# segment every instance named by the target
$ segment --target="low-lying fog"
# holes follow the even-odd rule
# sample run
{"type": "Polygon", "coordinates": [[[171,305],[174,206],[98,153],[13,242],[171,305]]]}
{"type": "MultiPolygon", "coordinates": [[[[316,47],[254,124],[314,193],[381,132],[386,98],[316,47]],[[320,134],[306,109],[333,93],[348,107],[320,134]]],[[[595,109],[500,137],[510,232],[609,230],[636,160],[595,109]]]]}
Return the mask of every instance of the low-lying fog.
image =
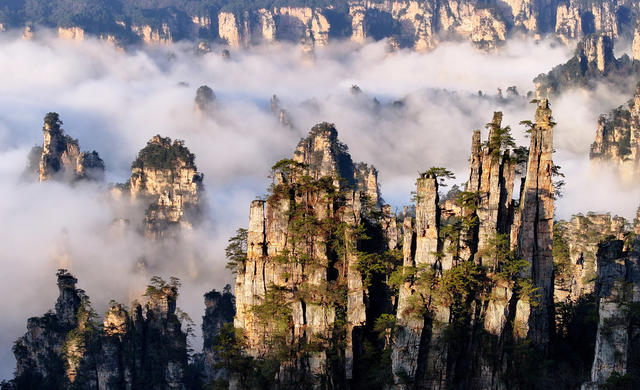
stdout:
{"type": "MultiPolygon", "coordinates": [[[[570,58],[573,49],[546,42],[512,41],[498,54],[486,55],[466,43],[444,44],[431,53],[398,52],[387,54],[385,41],[358,46],[344,43],[316,50],[312,59],[297,47],[284,44],[232,52],[229,60],[222,58],[219,48],[203,56],[186,44],[124,51],[98,41],[72,42],[43,37],[29,42],[4,33],[0,38],[0,230],[2,272],[0,276],[0,378],[10,377],[15,364],[11,351],[12,342],[26,331],[26,319],[52,309],[56,298],[55,270],[63,266],[76,275],[100,315],[111,298],[127,303],[141,293],[151,275],[181,277],[183,286],[178,304],[199,324],[204,308],[202,294],[233,282],[233,276],[225,269],[224,246],[236,229],[247,225],[250,200],[265,193],[271,164],[292,154],[299,139],[318,121],[335,122],[341,141],[349,146],[353,159],[377,166],[383,198],[396,209],[409,203],[417,174],[432,166],[444,166],[456,171],[458,183],[465,182],[472,131],[491,121],[493,111],[502,110],[519,144],[529,144],[518,121],[533,118],[535,108],[524,95],[534,89],[531,79],[570,58]],[[205,176],[208,223],[188,234],[183,246],[157,249],[132,232],[120,236],[110,226],[114,216],[105,188],[95,185],[72,187],[54,182],[30,183],[21,180],[30,147],[42,143],[42,119],[49,110],[59,113],[67,133],[80,141],[81,150],[97,150],[106,163],[108,182],[126,182],[136,153],[155,134],[182,139],[196,156],[196,163],[205,176]],[[209,116],[197,113],[193,106],[196,89],[205,83],[217,94],[216,110],[209,116]],[[276,93],[295,127],[282,127],[269,108],[269,100],[276,93]],[[495,97],[499,87],[505,97],[511,85],[523,96],[502,100],[495,97]],[[352,93],[351,85],[358,85],[363,93],[352,93]]],[[[556,163],[562,166],[566,182],[565,195],[557,204],[556,216],[563,219],[579,211],[608,211],[632,218],[640,200],[638,189],[620,189],[611,172],[591,173],[587,151],[594,137],[597,116],[629,99],[601,87],[595,92],[572,91],[551,102],[556,122],[556,163]]]]}

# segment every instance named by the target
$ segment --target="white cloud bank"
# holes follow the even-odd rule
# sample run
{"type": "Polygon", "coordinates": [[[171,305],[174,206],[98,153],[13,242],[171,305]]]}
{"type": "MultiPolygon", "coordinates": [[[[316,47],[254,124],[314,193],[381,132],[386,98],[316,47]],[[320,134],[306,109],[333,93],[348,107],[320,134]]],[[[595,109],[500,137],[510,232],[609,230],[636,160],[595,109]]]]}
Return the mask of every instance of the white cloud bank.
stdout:
{"type": "MultiPolygon", "coordinates": [[[[520,144],[527,143],[518,121],[532,118],[534,109],[524,98],[508,103],[470,96],[480,90],[493,95],[498,87],[516,86],[522,94],[534,88],[530,80],[571,56],[571,50],[545,42],[514,41],[498,54],[486,55],[465,44],[444,44],[431,53],[398,52],[388,55],[384,41],[358,47],[344,42],[316,52],[314,61],[304,57],[298,48],[282,44],[233,53],[230,61],[217,54],[198,55],[184,45],[125,52],[98,41],[72,42],[49,39],[27,41],[0,35],[0,235],[1,249],[0,302],[0,377],[10,377],[14,364],[10,344],[25,331],[26,319],[52,308],[57,295],[54,277],[56,267],[69,267],[101,313],[111,297],[127,303],[140,293],[151,275],[178,276],[184,281],[179,305],[197,321],[203,313],[202,293],[232,281],[232,275],[224,270],[224,245],[238,227],[247,226],[250,201],[265,192],[269,167],[276,161],[291,155],[298,141],[317,121],[335,122],[341,140],[349,146],[354,160],[374,164],[379,170],[383,197],[396,208],[408,203],[417,173],[433,165],[455,169],[461,182],[466,179],[471,132],[491,120],[493,110],[503,110],[520,144]],[[184,140],[195,156],[199,171],[204,171],[209,223],[190,234],[184,246],[158,249],[143,242],[134,234],[119,235],[109,227],[115,215],[103,188],[95,186],[71,187],[55,183],[26,183],[19,181],[30,146],[42,143],[42,119],[49,110],[59,112],[67,133],[80,140],[82,150],[97,150],[107,165],[107,180],[124,182],[137,152],[155,133],[184,140]],[[208,84],[217,94],[218,108],[210,119],[195,114],[193,101],[197,86],[208,84]],[[275,93],[290,112],[296,129],[282,128],[268,109],[270,96],[275,93]],[[365,94],[352,96],[350,86],[358,84],[365,94]],[[388,104],[396,99],[405,99],[402,108],[388,104]],[[371,102],[374,96],[383,104],[378,108],[371,102]],[[147,268],[138,266],[143,258],[147,268]]],[[[562,218],[586,209],[611,210],[629,217],[637,207],[638,191],[609,193],[617,184],[605,174],[596,184],[588,169],[588,147],[595,132],[595,117],[627,99],[602,89],[592,94],[572,93],[552,103],[557,126],[558,163],[564,167],[567,185],[565,198],[558,203],[557,214],[562,218]]]]}

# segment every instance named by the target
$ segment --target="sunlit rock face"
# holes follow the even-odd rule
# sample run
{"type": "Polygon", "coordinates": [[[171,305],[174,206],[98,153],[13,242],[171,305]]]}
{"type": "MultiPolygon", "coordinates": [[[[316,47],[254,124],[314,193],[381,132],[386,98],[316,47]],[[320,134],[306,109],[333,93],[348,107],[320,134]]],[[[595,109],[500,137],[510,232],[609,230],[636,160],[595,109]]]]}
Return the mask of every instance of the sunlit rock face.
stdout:
{"type": "MultiPolygon", "coordinates": [[[[493,337],[501,337],[506,344],[527,340],[542,353],[548,348],[553,328],[553,260],[551,251],[554,189],[551,176],[552,158],[552,134],[551,113],[547,100],[538,103],[535,122],[531,122],[531,142],[528,149],[517,148],[505,141],[506,129],[502,127],[502,113],[496,112],[487,127],[489,131],[487,142],[481,142],[480,131],[473,132],[469,178],[464,192],[459,193],[454,203],[438,201],[438,175],[446,174],[439,168],[422,173],[417,182],[415,216],[409,215],[404,220],[404,265],[409,276],[399,288],[396,329],[391,358],[395,384],[398,389],[408,389],[407,381],[431,389],[445,389],[452,383],[468,383],[470,388],[503,388],[510,379],[501,362],[483,354],[493,337]],[[485,272],[489,280],[484,284],[469,283],[461,290],[467,310],[451,304],[444,286],[460,272],[470,275],[476,272],[485,272]],[[525,261],[520,271],[507,278],[505,271],[506,264],[495,255],[497,249],[525,261]],[[450,333],[455,329],[482,329],[483,336],[473,342],[461,333],[452,341],[450,333]],[[517,166],[523,178],[520,198],[517,202],[512,199],[517,166]],[[535,301],[521,292],[524,279],[540,292],[535,301]],[[462,351],[454,345],[465,345],[462,351]]],[[[501,361],[517,361],[517,357],[506,352],[501,361]]]]}
{"type": "Polygon", "coordinates": [[[640,67],[640,62],[632,60],[626,53],[617,59],[614,54],[614,40],[607,34],[592,34],[584,37],[578,44],[574,56],[565,63],[555,67],[548,73],[537,76],[534,80],[536,87],[536,94],[538,98],[556,97],[564,92],[574,88],[581,88],[591,90],[595,89],[599,84],[606,84],[621,92],[633,93],[634,83],[638,81],[638,71],[640,67]]]}
{"type": "Polygon", "coordinates": [[[72,24],[68,19],[58,20],[56,15],[45,17],[48,8],[44,5],[24,9],[20,4],[11,5],[2,21],[0,30],[29,27],[24,36],[33,37],[32,24],[54,27],[62,39],[83,40],[90,34],[118,45],[138,44],[162,45],[183,40],[195,42],[223,42],[233,47],[245,47],[253,44],[278,41],[300,43],[306,46],[322,47],[332,40],[345,39],[355,41],[389,39],[401,46],[421,51],[433,49],[442,41],[465,39],[485,50],[495,50],[511,36],[525,34],[538,39],[544,36],[552,36],[567,44],[594,33],[601,33],[616,39],[620,37],[632,38],[637,11],[628,0],[609,0],[594,2],[549,0],[511,0],[500,2],[445,0],[430,0],[422,2],[411,0],[399,0],[380,2],[350,0],[339,7],[333,6],[309,7],[293,2],[270,7],[247,5],[211,5],[203,1],[195,1],[166,8],[147,3],[118,8],[117,2],[92,6],[81,4],[67,11],[71,16],[72,24]]]}
{"type": "Polygon", "coordinates": [[[308,379],[330,377],[335,381],[362,381],[363,349],[373,323],[393,317],[394,324],[385,329],[378,348],[388,350],[387,385],[404,390],[409,382],[428,389],[445,389],[452,383],[469,383],[474,388],[503,388],[509,380],[504,364],[518,364],[520,358],[508,351],[514,344],[529,343],[542,355],[548,353],[554,326],[553,243],[554,184],[552,178],[553,124],[548,100],[539,101],[534,122],[530,122],[530,148],[515,148],[499,112],[493,114],[487,141],[482,143],[479,131],[473,134],[468,188],[452,202],[440,202],[439,185],[446,170],[436,167],[421,174],[417,182],[415,209],[405,211],[401,227],[380,200],[375,169],[353,162],[345,146],[338,141],[334,126],[320,123],[298,144],[293,159],[279,161],[272,169],[273,184],[268,198],[252,201],[246,238],[247,258],[237,265],[235,327],[243,329],[245,351],[256,359],[268,359],[277,351],[290,351],[291,355],[278,361],[278,383],[322,388],[322,382],[308,379]],[[393,278],[402,278],[393,294],[372,282],[362,263],[368,261],[367,240],[360,238],[359,225],[363,223],[368,236],[376,234],[384,249],[402,248],[393,278]],[[457,294],[446,291],[453,278],[472,276],[478,277],[457,294]],[[485,354],[498,337],[503,339],[504,355],[499,361],[485,354]],[[512,200],[515,176],[523,176],[519,200],[512,200]],[[459,346],[471,343],[470,328],[483,333],[466,349],[459,346]],[[328,293],[337,289],[345,292],[341,299],[328,293]],[[335,353],[343,358],[330,362],[327,358],[335,353]],[[366,230],[376,217],[376,230],[366,230]],[[453,341],[450,334],[457,328],[460,332],[453,341]],[[334,246],[336,242],[346,246],[338,251],[334,246]],[[318,348],[307,350],[303,347],[310,343],[318,348]],[[344,227],[337,231],[330,220],[344,227]],[[520,263],[514,271],[509,261],[520,263]],[[331,344],[336,338],[344,343],[331,344]]]}
{"type": "Polygon", "coordinates": [[[174,228],[190,228],[200,220],[202,213],[200,201],[200,196],[203,189],[202,185],[203,175],[197,172],[195,164],[195,157],[184,145],[182,141],[175,141],[158,135],[153,137],[139,153],[137,158],[132,164],[132,172],[129,184],[129,188],[132,199],[141,201],[149,205],[146,212],[145,223],[145,234],[151,238],[161,238],[168,234],[171,235],[174,228]]]}
{"type": "Polygon", "coordinates": [[[634,97],[625,104],[598,118],[595,140],[591,146],[590,157],[595,165],[610,164],[617,168],[618,173],[625,183],[630,184],[634,182],[640,174],[639,151],[638,139],[640,132],[638,125],[640,118],[640,84],[636,89],[634,97]]]}
{"type": "MultiPolygon", "coordinates": [[[[273,168],[274,185],[268,200],[256,200],[251,203],[247,239],[247,260],[238,266],[235,292],[237,308],[235,326],[244,330],[248,353],[257,358],[263,358],[277,351],[279,340],[284,343],[281,348],[295,348],[306,343],[321,343],[322,348],[280,362],[280,383],[317,386],[322,383],[320,378],[330,375],[339,383],[353,378],[354,358],[362,354],[362,332],[370,313],[367,301],[379,299],[371,297],[358,268],[358,256],[355,249],[359,239],[357,226],[364,222],[366,213],[376,209],[380,212],[377,173],[374,168],[361,164],[354,164],[346,146],[339,142],[337,130],[332,124],[322,123],[313,127],[308,136],[299,142],[292,159],[279,161],[273,168]],[[334,350],[343,358],[328,360],[334,350]],[[345,343],[333,345],[331,339],[342,338],[345,343]],[[283,309],[270,314],[274,303],[283,309]],[[331,291],[343,291],[344,296],[335,296],[331,291]],[[336,242],[342,242],[340,249],[335,248],[336,242]],[[317,224],[324,225],[328,229],[319,229],[317,224]],[[284,340],[278,338],[288,333],[284,340]],[[337,230],[331,226],[343,226],[337,230]]],[[[376,226],[375,231],[382,236],[382,226],[376,226]]]]}
{"type": "Polygon", "coordinates": [[[597,272],[597,256],[598,245],[607,238],[624,239],[630,232],[629,224],[624,218],[607,214],[586,213],[588,214],[573,216],[570,221],[559,221],[554,224],[554,254],[555,272],[554,277],[555,289],[554,293],[556,302],[576,302],[585,296],[595,291],[597,272]]]}
{"type": "MultiPolygon", "coordinates": [[[[40,158],[38,170],[39,181],[55,180],[64,181],[69,183],[84,179],[100,181],[104,179],[104,163],[96,151],[88,152],[80,152],[79,141],[67,135],[62,127],[62,122],[57,113],[49,113],[45,116],[43,129],[44,141],[42,147],[35,147],[32,151],[33,156],[29,160],[36,159],[35,154],[40,153],[40,158]]],[[[28,169],[35,169],[34,163],[30,161],[28,169]]]]}

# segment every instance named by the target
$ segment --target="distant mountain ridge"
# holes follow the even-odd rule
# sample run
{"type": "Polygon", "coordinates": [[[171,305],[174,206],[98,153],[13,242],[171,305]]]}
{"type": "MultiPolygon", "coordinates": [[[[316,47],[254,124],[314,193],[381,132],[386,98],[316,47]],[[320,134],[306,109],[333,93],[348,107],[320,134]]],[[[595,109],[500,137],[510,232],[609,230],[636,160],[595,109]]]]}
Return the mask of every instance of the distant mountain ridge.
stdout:
{"type": "Polygon", "coordinates": [[[467,40],[484,49],[494,49],[513,36],[522,34],[534,37],[553,36],[566,44],[592,33],[603,33],[615,39],[621,36],[632,38],[639,9],[637,1],[628,0],[582,1],[550,0],[499,1],[495,0],[431,0],[423,1],[401,0],[380,2],[351,0],[279,1],[238,2],[226,0],[176,1],[161,0],[155,1],[58,0],[43,2],[31,0],[7,0],[0,8],[0,30],[24,29],[26,37],[31,37],[41,27],[56,28],[60,37],[72,39],[82,39],[86,36],[95,36],[122,45],[141,43],[162,44],[183,40],[198,42],[204,50],[211,43],[226,43],[234,47],[274,41],[290,41],[312,47],[326,45],[330,40],[347,39],[358,42],[388,38],[392,46],[426,50],[434,48],[442,41],[455,40],[467,40]]]}

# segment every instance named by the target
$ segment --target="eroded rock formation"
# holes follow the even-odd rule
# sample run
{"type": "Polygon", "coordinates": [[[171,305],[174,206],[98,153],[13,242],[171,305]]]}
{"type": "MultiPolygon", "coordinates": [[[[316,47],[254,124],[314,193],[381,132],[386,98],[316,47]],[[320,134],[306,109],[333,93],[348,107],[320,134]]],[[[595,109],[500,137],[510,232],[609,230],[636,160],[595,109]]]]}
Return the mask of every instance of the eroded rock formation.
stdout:
{"type": "Polygon", "coordinates": [[[600,244],[597,254],[598,276],[596,286],[596,292],[598,296],[598,308],[599,318],[594,360],[591,375],[591,381],[584,384],[581,389],[588,390],[604,389],[617,386],[631,388],[638,385],[637,373],[640,368],[640,357],[636,351],[640,343],[638,322],[636,317],[640,300],[640,271],[638,245],[637,240],[626,247],[623,240],[607,240],[600,244]]]}
{"type": "Polygon", "coordinates": [[[175,227],[189,228],[199,221],[201,214],[200,196],[203,189],[202,184],[203,174],[199,173],[195,164],[195,156],[185,147],[183,141],[173,140],[158,135],[153,137],[139,153],[137,158],[132,164],[132,173],[129,184],[129,189],[132,199],[141,201],[149,205],[145,217],[145,232],[148,237],[155,238],[160,238],[167,235],[171,236],[175,227]]]}
{"type": "Polygon", "coordinates": [[[29,27],[28,34],[33,35],[32,24],[57,28],[60,38],[80,40],[91,34],[108,41],[120,44],[142,43],[147,44],[163,44],[188,39],[199,44],[219,40],[233,47],[276,41],[300,43],[306,46],[323,46],[333,39],[349,39],[359,42],[389,38],[393,46],[425,50],[435,48],[440,42],[453,39],[465,39],[484,49],[495,49],[513,35],[527,34],[537,39],[545,35],[557,37],[562,42],[569,43],[594,33],[604,34],[614,39],[633,36],[637,12],[637,6],[627,0],[609,0],[593,2],[550,0],[532,0],[499,2],[448,0],[432,0],[421,2],[410,0],[399,0],[380,2],[351,0],[338,7],[334,3],[316,7],[305,7],[293,2],[269,6],[238,5],[225,2],[213,5],[199,0],[166,8],[159,4],[138,3],[123,7],[118,1],[97,5],[79,5],[66,11],[71,19],[80,21],[69,26],[68,20],[58,20],[56,12],[49,16],[46,5],[26,7],[18,3],[6,7],[0,19],[2,29],[29,27]]]}
{"type": "Polygon", "coordinates": [[[17,362],[15,388],[96,389],[150,388],[163,389],[184,389],[186,384],[187,352],[186,334],[181,330],[181,321],[176,314],[177,285],[154,279],[145,294],[146,302],[144,306],[134,302],[130,313],[123,305],[113,302],[104,317],[104,325],[102,329],[97,325],[96,316],[84,291],[76,288],[77,280],[65,270],[59,270],[58,283],[60,294],[55,306],[55,312],[50,312],[41,317],[29,318],[27,325],[28,332],[15,343],[14,352],[17,362]]]}
{"type": "Polygon", "coordinates": [[[610,237],[622,240],[630,233],[627,227],[627,222],[624,218],[607,214],[589,213],[585,215],[574,215],[570,221],[559,221],[554,224],[554,239],[555,287],[555,302],[578,301],[581,297],[594,292],[597,273],[596,255],[599,243],[610,237]]]}
{"type": "Polygon", "coordinates": [[[630,80],[632,86],[638,79],[637,75],[640,68],[640,63],[634,61],[625,54],[619,58],[615,58],[613,40],[610,35],[602,34],[592,34],[586,36],[580,41],[573,57],[565,63],[554,67],[548,74],[541,74],[534,79],[538,98],[545,98],[552,97],[572,88],[579,88],[594,89],[598,83],[607,83],[622,91],[629,91],[630,80]]]}
{"type": "MultiPolygon", "coordinates": [[[[69,182],[85,179],[101,181],[104,177],[104,163],[96,151],[81,153],[78,140],[66,135],[58,114],[52,112],[45,115],[43,128],[44,140],[42,148],[36,147],[32,150],[32,154],[41,152],[38,170],[39,181],[58,180],[69,182]]],[[[33,169],[35,164],[30,161],[28,169],[33,169]]]]}
{"type": "MultiPolygon", "coordinates": [[[[367,303],[383,298],[369,296],[367,287],[374,282],[363,277],[359,263],[361,252],[382,250],[386,248],[361,248],[360,226],[366,226],[366,210],[378,208],[379,196],[375,169],[353,163],[345,145],[338,142],[336,129],[331,124],[324,123],[314,126],[307,138],[300,141],[292,160],[283,160],[273,167],[274,186],[268,200],[257,200],[251,203],[246,262],[239,265],[236,286],[237,313],[234,324],[246,334],[247,353],[258,359],[264,359],[283,349],[294,354],[280,361],[277,377],[278,383],[289,386],[327,386],[328,380],[340,387],[358,375],[358,356],[362,354],[363,331],[373,312],[384,309],[380,307],[371,308],[367,303]]],[[[382,235],[381,226],[365,228],[382,235]]]]}
{"type": "Polygon", "coordinates": [[[553,214],[552,151],[551,113],[546,100],[538,104],[535,123],[531,124],[532,133],[525,178],[519,203],[512,199],[516,167],[522,158],[520,149],[515,150],[508,128],[501,127],[502,114],[498,112],[487,126],[489,133],[487,142],[481,144],[479,130],[473,134],[470,173],[465,191],[457,193],[455,203],[459,206],[446,209],[446,219],[441,221],[444,204],[438,202],[438,175],[447,175],[440,167],[421,174],[417,184],[415,217],[409,216],[404,221],[404,253],[403,282],[399,289],[396,332],[392,351],[393,373],[397,388],[418,388],[441,389],[458,386],[462,388],[508,388],[516,383],[504,370],[519,358],[505,351],[522,340],[530,340],[535,348],[544,351],[553,333],[553,264],[551,251],[553,214]],[[486,352],[489,344],[503,351],[490,357],[486,352]]]}
{"type": "Polygon", "coordinates": [[[613,110],[607,115],[601,115],[598,119],[595,141],[591,146],[590,157],[595,164],[611,164],[617,168],[621,178],[627,183],[634,181],[640,172],[640,166],[638,148],[638,136],[640,135],[638,125],[640,118],[640,85],[637,85],[634,97],[625,104],[613,110]]]}

